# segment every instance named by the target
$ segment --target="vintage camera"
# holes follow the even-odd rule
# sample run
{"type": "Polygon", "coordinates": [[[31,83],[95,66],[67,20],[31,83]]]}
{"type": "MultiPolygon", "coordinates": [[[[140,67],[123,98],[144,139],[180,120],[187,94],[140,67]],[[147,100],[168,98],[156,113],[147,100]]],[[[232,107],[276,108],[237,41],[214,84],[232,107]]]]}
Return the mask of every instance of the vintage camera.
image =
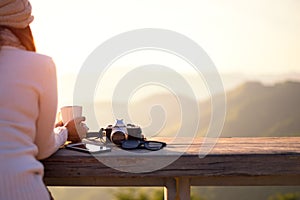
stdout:
{"type": "Polygon", "coordinates": [[[116,125],[111,125],[107,126],[104,130],[105,130],[106,136],[109,140],[117,145],[121,145],[122,141],[127,140],[144,140],[144,136],[143,136],[141,128],[138,126],[133,124],[129,124],[125,125],[126,124],[122,121],[124,120],[117,120],[115,124],[116,125]]]}

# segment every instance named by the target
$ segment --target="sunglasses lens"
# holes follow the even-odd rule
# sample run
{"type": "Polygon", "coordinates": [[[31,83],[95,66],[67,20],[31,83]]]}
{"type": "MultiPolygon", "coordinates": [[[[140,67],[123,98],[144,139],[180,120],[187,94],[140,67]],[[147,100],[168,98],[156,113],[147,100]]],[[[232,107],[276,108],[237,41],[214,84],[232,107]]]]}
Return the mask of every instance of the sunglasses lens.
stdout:
{"type": "Polygon", "coordinates": [[[140,143],[138,140],[126,140],[122,142],[122,148],[125,149],[133,149],[138,148],[138,147],[140,143]]]}
{"type": "Polygon", "coordinates": [[[150,150],[158,150],[164,147],[165,145],[165,143],[152,141],[148,141],[145,143],[145,147],[150,150]]]}

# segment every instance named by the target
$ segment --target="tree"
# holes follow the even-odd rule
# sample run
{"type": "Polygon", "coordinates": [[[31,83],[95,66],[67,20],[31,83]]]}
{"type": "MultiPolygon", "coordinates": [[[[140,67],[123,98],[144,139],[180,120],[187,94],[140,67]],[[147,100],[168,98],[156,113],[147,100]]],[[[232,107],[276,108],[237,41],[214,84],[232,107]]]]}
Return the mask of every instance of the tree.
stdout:
{"type": "Polygon", "coordinates": [[[274,195],[269,197],[268,200],[300,200],[300,193],[287,193],[285,194],[280,194],[274,195]]]}
{"type": "MultiPolygon", "coordinates": [[[[164,200],[164,194],[163,189],[150,189],[134,188],[129,188],[124,191],[125,190],[119,190],[115,193],[114,194],[115,200],[164,200]]],[[[194,194],[191,196],[191,200],[205,200],[205,199],[199,196],[199,195],[194,194]]]]}

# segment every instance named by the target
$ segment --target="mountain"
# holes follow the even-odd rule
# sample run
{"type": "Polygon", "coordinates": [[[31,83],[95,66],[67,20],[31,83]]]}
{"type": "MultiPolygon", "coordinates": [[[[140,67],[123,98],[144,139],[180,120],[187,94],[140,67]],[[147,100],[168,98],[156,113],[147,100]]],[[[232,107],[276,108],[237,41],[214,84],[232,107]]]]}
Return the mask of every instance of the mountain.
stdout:
{"type": "MultiPolygon", "coordinates": [[[[278,83],[271,85],[265,85],[259,82],[247,82],[242,84],[226,93],[227,100],[226,105],[226,117],[224,126],[220,137],[248,137],[271,136],[300,136],[300,82],[287,81],[287,82],[278,83]]],[[[114,123],[115,118],[125,119],[125,122],[137,124],[141,126],[146,136],[175,136],[182,122],[182,108],[185,108],[185,121],[184,132],[189,133],[193,132],[199,121],[201,126],[198,130],[198,136],[202,136],[206,133],[211,117],[211,108],[210,99],[200,102],[195,102],[190,98],[185,96],[162,93],[159,93],[154,95],[150,95],[144,98],[133,101],[123,102],[114,102],[113,104],[108,102],[97,102],[94,108],[92,105],[85,115],[88,120],[93,112],[97,117],[98,121],[93,123],[87,123],[92,129],[99,130],[99,128],[114,123]],[[195,105],[199,105],[198,120],[192,117],[196,111],[195,105]],[[179,102],[185,104],[185,106],[179,104],[179,102]],[[130,116],[131,120],[127,117],[130,116]]],[[[217,102],[220,102],[220,97],[216,96],[217,102]]],[[[214,105],[215,108],[221,105],[214,105]]]]}
{"type": "MultiPolygon", "coordinates": [[[[235,89],[227,93],[227,111],[226,118],[221,137],[225,137],[248,136],[252,137],[263,136],[300,136],[300,82],[295,82],[287,81],[289,82],[280,83],[270,86],[263,85],[259,82],[248,82],[241,85],[235,89]]],[[[210,116],[210,111],[206,111],[207,115],[203,117],[206,122],[210,116]]],[[[208,101],[201,104],[202,105],[209,105],[208,101]]]]}

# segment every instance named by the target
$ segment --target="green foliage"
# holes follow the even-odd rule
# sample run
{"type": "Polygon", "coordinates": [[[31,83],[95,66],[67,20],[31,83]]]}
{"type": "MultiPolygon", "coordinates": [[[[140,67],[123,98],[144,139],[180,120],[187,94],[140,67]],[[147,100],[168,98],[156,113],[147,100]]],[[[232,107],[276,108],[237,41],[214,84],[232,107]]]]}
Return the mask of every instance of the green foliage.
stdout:
{"type": "MultiPolygon", "coordinates": [[[[123,188],[114,193],[114,200],[164,200],[164,194],[163,189],[151,189],[133,188],[129,188],[127,189],[123,188]]],[[[191,196],[191,200],[205,200],[205,199],[196,194],[192,194],[191,196]]]]}
{"type": "Polygon", "coordinates": [[[191,200],[204,200],[206,199],[198,195],[192,194],[191,196],[191,200]]]}
{"type": "Polygon", "coordinates": [[[122,188],[114,193],[115,200],[163,200],[163,189],[147,189],[147,190],[143,188],[122,188]]]}
{"type": "Polygon", "coordinates": [[[271,196],[267,199],[270,200],[300,200],[300,193],[288,193],[284,194],[278,194],[274,196],[271,196]]]}

